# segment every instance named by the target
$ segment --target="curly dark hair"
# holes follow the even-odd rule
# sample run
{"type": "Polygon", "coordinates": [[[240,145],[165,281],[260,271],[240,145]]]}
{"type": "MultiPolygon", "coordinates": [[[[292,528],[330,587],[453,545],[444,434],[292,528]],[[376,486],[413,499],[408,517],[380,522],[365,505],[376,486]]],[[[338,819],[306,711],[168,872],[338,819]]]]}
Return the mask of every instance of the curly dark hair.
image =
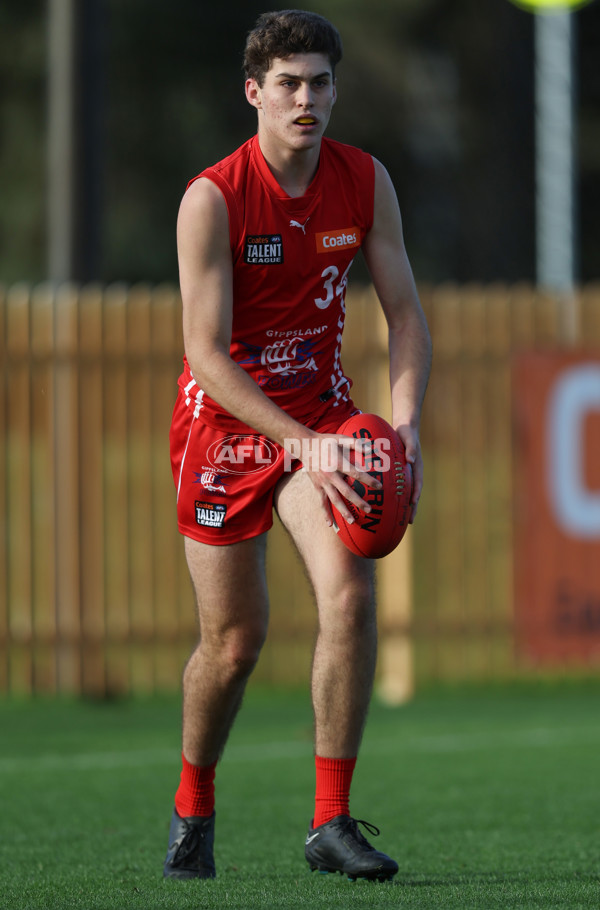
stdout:
{"type": "Polygon", "coordinates": [[[281,10],[262,14],[247,37],[243,65],[246,77],[255,79],[259,86],[263,85],[265,76],[275,58],[284,59],[294,54],[303,53],[319,53],[328,57],[332,68],[332,75],[335,76],[335,67],[342,57],[342,43],[338,31],[327,19],[316,13],[300,10],[281,10]]]}

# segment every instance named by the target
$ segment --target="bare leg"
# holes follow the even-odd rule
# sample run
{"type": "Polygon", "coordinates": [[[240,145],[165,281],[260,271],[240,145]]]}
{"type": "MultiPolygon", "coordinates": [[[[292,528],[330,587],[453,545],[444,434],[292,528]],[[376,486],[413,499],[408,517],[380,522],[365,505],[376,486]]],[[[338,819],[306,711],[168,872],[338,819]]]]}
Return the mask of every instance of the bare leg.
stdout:
{"type": "Polygon", "coordinates": [[[334,532],[321,520],[313,486],[305,474],[299,472],[284,479],[277,493],[276,506],[281,519],[291,535],[307,568],[316,596],[319,620],[319,626],[312,671],[312,694],[315,722],[315,753],[324,758],[351,758],[357,755],[368,711],[376,663],[377,635],[374,596],[374,570],[372,561],[355,556],[339,541],[334,532]]]}
{"type": "Polygon", "coordinates": [[[183,753],[189,763],[205,767],[217,760],[221,754],[242,699],[247,681],[255,665],[265,638],[268,620],[268,601],[265,577],[265,534],[237,544],[219,547],[207,546],[189,538],[185,539],[186,557],[197,597],[200,632],[200,640],[185,668],[183,682],[183,753]]]}

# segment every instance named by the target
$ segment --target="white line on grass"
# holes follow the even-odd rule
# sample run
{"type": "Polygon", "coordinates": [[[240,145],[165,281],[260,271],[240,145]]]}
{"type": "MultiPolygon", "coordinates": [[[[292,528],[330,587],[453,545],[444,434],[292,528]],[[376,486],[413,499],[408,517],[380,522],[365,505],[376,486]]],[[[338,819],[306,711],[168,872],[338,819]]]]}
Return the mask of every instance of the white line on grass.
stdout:
{"type": "MultiPolygon", "coordinates": [[[[600,730],[590,727],[567,728],[559,727],[523,730],[478,732],[419,736],[411,738],[409,733],[403,742],[400,736],[376,740],[365,739],[361,752],[368,755],[415,753],[432,754],[507,748],[512,750],[517,746],[539,748],[551,746],[571,746],[575,744],[594,744],[600,742],[600,730]]],[[[179,760],[179,750],[168,748],[150,748],[152,749],[58,755],[46,754],[0,758],[0,773],[22,772],[26,769],[56,771],[99,770],[156,765],[171,765],[179,760]]],[[[312,754],[313,748],[310,742],[284,741],[278,742],[229,745],[222,761],[230,763],[303,758],[312,754]]]]}

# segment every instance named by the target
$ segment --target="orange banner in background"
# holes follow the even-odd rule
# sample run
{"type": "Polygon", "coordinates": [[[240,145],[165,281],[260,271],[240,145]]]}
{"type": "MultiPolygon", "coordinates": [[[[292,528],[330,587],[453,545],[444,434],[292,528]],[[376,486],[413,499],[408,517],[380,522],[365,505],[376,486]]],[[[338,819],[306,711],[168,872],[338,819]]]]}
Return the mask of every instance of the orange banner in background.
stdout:
{"type": "Polygon", "coordinates": [[[517,647],[521,656],[544,665],[600,663],[600,356],[569,353],[536,353],[517,356],[513,368],[513,407],[515,418],[515,599],[517,647]]]}

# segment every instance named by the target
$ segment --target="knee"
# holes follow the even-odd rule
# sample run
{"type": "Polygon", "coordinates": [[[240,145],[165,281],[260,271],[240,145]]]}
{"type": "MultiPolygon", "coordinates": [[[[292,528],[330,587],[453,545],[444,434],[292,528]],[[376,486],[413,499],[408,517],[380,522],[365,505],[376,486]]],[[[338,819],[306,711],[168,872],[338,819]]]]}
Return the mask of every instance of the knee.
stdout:
{"type": "Polygon", "coordinates": [[[219,661],[222,673],[232,680],[245,678],[250,675],[258,660],[265,638],[265,629],[258,628],[231,629],[224,633],[219,644],[219,661]]]}
{"type": "Polygon", "coordinates": [[[338,587],[329,610],[329,615],[333,615],[343,628],[352,634],[360,634],[364,633],[375,624],[375,604],[374,587],[371,579],[362,577],[357,579],[349,579],[338,587]]]}

